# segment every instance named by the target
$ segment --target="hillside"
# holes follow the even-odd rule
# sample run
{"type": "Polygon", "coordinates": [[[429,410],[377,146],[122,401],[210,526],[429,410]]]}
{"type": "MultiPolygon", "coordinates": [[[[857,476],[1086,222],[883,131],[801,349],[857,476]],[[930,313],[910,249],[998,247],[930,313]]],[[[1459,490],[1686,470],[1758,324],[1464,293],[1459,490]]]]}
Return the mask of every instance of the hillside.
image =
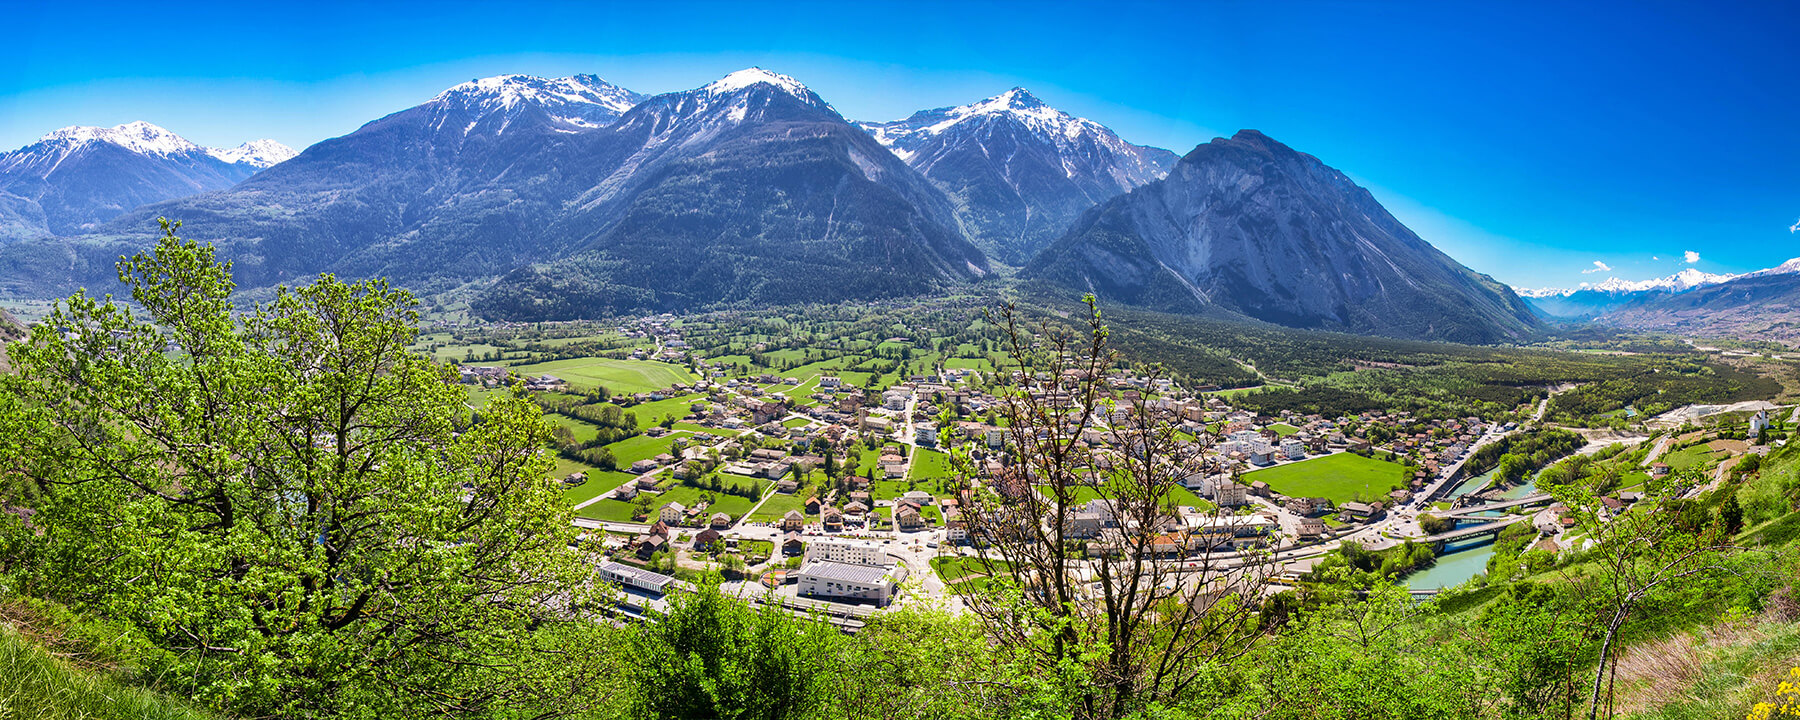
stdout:
{"type": "Polygon", "coordinates": [[[1489,343],[1523,340],[1539,328],[1541,323],[1509,288],[1454,261],[1408,229],[1343,174],[1256,131],[1244,129],[1231,138],[1217,138],[1187,154],[1166,177],[1088,210],[1070,231],[1031,261],[1023,274],[1077,291],[1094,291],[1101,299],[1161,310],[1196,313],[1215,308],[1290,327],[1335,330],[1407,338],[1489,343]]]}

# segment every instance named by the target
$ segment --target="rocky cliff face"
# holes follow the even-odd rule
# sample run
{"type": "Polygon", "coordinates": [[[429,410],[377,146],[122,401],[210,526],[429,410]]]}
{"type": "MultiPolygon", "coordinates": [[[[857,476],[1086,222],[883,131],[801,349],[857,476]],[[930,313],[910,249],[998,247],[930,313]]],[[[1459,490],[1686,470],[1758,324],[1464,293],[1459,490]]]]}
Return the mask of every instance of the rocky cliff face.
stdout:
{"type": "Polygon", "coordinates": [[[1488,343],[1523,338],[1540,323],[1512,290],[1455,262],[1394,219],[1369,193],[1310,155],[1299,153],[1255,131],[1246,130],[1195,148],[1162,179],[1095,207],[1026,267],[1026,276],[1097,293],[1101,298],[1159,309],[1193,312],[1215,307],[1281,325],[1402,337],[1488,343]]]}

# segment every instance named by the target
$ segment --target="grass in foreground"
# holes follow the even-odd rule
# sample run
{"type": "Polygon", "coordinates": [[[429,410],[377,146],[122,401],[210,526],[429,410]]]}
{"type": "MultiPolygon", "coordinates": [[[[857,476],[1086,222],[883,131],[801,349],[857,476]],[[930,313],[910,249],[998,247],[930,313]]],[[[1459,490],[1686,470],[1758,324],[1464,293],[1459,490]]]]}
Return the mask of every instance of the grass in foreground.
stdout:
{"type": "Polygon", "coordinates": [[[21,636],[11,628],[0,624],[0,717],[51,720],[91,720],[115,718],[137,720],[157,720],[168,719],[199,720],[215,717],[190,707],[185,701],[122,684],[100,671],[79,669],[53,656],[21,636]]]}

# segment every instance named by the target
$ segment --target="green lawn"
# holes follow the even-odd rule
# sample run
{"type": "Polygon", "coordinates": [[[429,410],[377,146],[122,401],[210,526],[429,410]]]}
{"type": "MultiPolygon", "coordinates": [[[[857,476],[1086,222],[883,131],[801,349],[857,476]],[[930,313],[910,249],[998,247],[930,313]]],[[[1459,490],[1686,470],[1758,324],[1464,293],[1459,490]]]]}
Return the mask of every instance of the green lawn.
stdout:
{"type": "Polygon", "coordinates": [[[1695,468],[1704,468],[1709,467],[1716,463],[1715,453],[1703,444],[1664,454],[1660,461],[1666,463],[1675,471],[1683,471],[1695,468]]]}
{"type": "Polygon", "coordinates": [[[607,445],[606,448],[611,451],[619,467],[628,467],[639,460],[652,458],[659,454],[668,453],[675,438],[682,437],[692,437],[692,434],[677,432],[658,438],[641,435],[607,445]]]}
{"type": "Polygon", "coordinates": [[[626,412],[634,413],[640,428],[646,428],[657,425],[666,417],[672,417],[678,419],[685,418],[691,411],[692,404],[706,399],[704,395],[696,393],[684,396],[640,404],[625,408],[626,412]]]}
{"type": "Polygon", "coordinates": [[[947,583],[954,583],[969,577],[987,575],[1007,572],[1007,566],[1003,561],[993,560],[985,561],[979,558],[956,556],[942,556],[931,559],[930,564],[934,571],[947,583]]]}
{"type": "Polygon", "coordinates": [[[908,479],[923,481],[930,479],[950,477],[951,473],[950,458],[946,453],[921,448],[917,448],[914,453],[912,462],[908,470],[908,479]]]}
{"type": "Polygon", "coordinates": [[[906,492],[913,490],[919,490],[931,493],[934,497],[943,498],[954,497],[949,488],[948,478],[932,478],[910,483],[905,480],[877,480],[871,483],[870,492],[872,498],[878,500],[890,500],[897,499],[906,492]]]}
{"type": "Polygon", "coordinates": [[[696,379],[682,366],[655,361],[588,357],[554,361],[514,367],[516,372],[528,375],[550,374],[567,381],[575,386],[603,386],[613,393],[630,394],[663,389],[677,383],[690,384],[696,379]]]}
{"type": "MultiPolygon", "coordinates": [[[[602,471],[595,469],[587,469],[588,482],[580,486],[566,488],[563,495],[564,501],[570,505],[575,505],[603,494],[635,478],[631,473],[602,471]]],[[[574,470],[562,473],[556,477],[565,477],[574,470]]]]}
{"type": "Polygon", "coordinates": [[[1242,474],[1243,482],[1262,481],[1281,494],[1293,497],[1324,497],[1338,504],[1356,500],[1359,495],[1368,496],[1386,495],[1392,487],[1401,482],[1403,465],[1346,453],[1338,453],[1242,474]]]}
{"type": "Polygon", "coordinates": [[[699,503],[704,495],[716,495],[716,502],[706,511],[709,515],[716,512],[724,512],[738,518],[748,512],[755,503],[752,499],[721,493],[715,493],[688,486],[677,486],[661,494],[653,505],[658,508],[669,502],[678,502],[690,508],[699,503]]]}
{"type": "MultiPolygon", "coordinates": [[[[1167,498],[1178,506],[1193,507],[1209,512],[1216,508],[1213,503],[1196,495],[1183,486],[1174,485],[1169,488],[1167,498]]],[[[1084,485],[1070,488],[1074,504],[1084,504],[1093,500],[1113,495],[1103,492],[1106,488],[1098,488],[1084,485]]],[[[1040,484],[1038,488],[1046,497],[1050,497],[1049,486],[1040,484]]]]}
{"type": "Polygon", "coordinates": [[[635,506],[631,503],[609,498],[584,507],[577,513],[580,517],[610,522],[627,523],[634,522],[633,517],[635,506]]]}
{"type": "Polygon", "coordinates": [[[798,510],[803,512],[804,499],[798,494],[785,494],[777,493],[767,498],[769,499],[748,518],[752,521],[763,522],[778,520],[791,510],[798,510]]]}
{"type": "Polygon", "coordinates": [[[581,420],[557,413],[550,413],[545,416],[555,425],[569,429],[575,441],[579,443],[586,443],[595,440],[599,433],[599,426],[581,420]]]}
{"type": "Polygon", "coordinates": [[[1273,423],[1267,427],[1272,430],[1280,437],[1286,437],[1299,432],[1299,428],[1285,423],[1273,423]]]}
{"type": "Polygon", "coordinates": [[[811,419],[803,417],[797,417],[784,420],[780,423],[783,427],[792,429],[805,426],[811,424],[811,419]]]}

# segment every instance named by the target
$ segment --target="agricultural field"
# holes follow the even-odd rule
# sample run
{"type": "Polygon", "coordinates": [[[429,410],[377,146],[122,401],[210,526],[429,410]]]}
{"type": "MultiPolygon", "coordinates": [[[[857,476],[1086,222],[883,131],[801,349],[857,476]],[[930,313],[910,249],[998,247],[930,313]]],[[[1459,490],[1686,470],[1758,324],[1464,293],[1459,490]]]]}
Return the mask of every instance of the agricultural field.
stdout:
{"type": "Polygon", "coordinates": [[[600,386],[615,394],[632,394],[668,388],[674,384],[692,384],[696,378],[682,366],[657,361],[588,357],[553,361],[513,367],[514,371],[526,375],[552,375],[569,382],[571,386],[588,388],[600,386]]]}
{"type": "Polygon", "coordinates": [[[559,427],[567,428],[576,443],[587,443],[596,439],[599,434],[599,427],[591,423],[564,415],[551,413],[544,416],[559,427]]]}
{"type": "Polygon", "coordinates": [[[1249,472],[1241,476],[1244,482],[1262,481],[1281,494],[1293,497],[1324,497],[1337,504],[1354,501],[1359,497],[1371,497],[1385,494],[1402,481],[1403,465],[1347,453],[1337,453],[1275,467],[1249,472]]]}
{"type": "Polygon", "coordinates": [[[1716,464],[1720,458],[1727,455],[1713,449],[1706,444],[1702,444],[1667,453],[1661,457],[1660,461],[1669,465],[1671,469],[1678,472],[1693,469],[1706,469],[1716,464]]]}

